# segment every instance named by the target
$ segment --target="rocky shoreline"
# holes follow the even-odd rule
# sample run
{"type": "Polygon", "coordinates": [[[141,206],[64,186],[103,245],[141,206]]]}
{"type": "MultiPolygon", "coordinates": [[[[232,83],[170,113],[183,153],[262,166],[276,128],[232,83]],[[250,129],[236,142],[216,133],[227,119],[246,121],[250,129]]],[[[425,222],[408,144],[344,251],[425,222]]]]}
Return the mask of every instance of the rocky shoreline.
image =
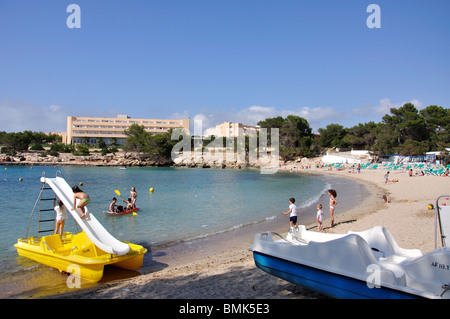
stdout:
{"type": "MultiPolygon", "coordinates": [[[[235,168],[239,169],[244,168],[258,168],[265,167],[271,163],[269,157],[263,157],[259,158],[255,161],[249,161],[248,157],[243,161],[238,159],[234,153],[227,157],[227,154],[218,157],[207,153],[199,154],[193,152],[191,156],[179,156],[173,160],[171,158],[167,159],[154,159],[143,153],[124,152],[122,151],[111,154],[102,155],[98,153],[82,156],[69,153],[60,153],[58,156],[44,155],[42,151],[28,151],[26,152],[19,152],[13,156],[4,154],[0,154],[0,165],[6,166],[21,165],[27,166],[32,165],[53,166],[57,165],[72,166],[138,167],[180,167],[203,168],[235,168]]],[[[285,164],[280,159],[279,164],[285,164]]]]}

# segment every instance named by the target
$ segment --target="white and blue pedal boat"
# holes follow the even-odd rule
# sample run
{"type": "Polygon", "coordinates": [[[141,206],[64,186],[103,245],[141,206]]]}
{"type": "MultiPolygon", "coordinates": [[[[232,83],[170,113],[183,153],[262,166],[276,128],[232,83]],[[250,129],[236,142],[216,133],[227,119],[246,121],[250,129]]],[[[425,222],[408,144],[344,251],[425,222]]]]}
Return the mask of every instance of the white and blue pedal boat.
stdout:
{"type": "Polygon", "coordinates": [[[309,231],[302,224],[296,229],[291,229],[285,237],[273,232],[257,233],[251,248],[256,266],[267,273],[334,298],[348,298],[403,299],[418,298],[441,299],[450,299],[450,239],[444,235],[450,231],[450,206],[439,206],[440,196],[436,202],[436,223],[440,229],[442,246],[424,255],[419,249],[406,249],[399,247],[390,232],[384,227],[378,226],[362,232],[350,232],[346,234],[334,234],[309,231]]]}

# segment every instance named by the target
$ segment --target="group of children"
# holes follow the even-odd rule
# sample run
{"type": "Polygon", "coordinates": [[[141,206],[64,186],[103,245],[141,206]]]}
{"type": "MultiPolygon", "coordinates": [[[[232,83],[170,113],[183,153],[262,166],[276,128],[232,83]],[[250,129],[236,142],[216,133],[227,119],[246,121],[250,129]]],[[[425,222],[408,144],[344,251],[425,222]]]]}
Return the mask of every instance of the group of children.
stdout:
{"type": "MultiPolygon", "coordinates": [[[[285,215],[290,214],[290,228],[297,228],[297,208],[295,204],[295,198],[289,198],[290,205],[289,206],[289,210],[282,213],[285,215]]],[[[337,204],[338,203],[336,199],[338,193],[333,189],[328,189],[328,193],[330,197],[330,207],[331,223],[330,227],[334,227],[334,211],[337,204]]],[[[323,212],[322,210],[323,206],[319,203],[317,206],[317,213],[316,218],[318,231],[323,230],[323,212]]]]}
{"type": "MultiPolygon", "coordinates": [[[[75,185],[71,188],[74,194],[72,210],[75,210],[76,200],[79,199],[78,204],[76,208],[79,208],[81,212],[80,218],[85,219],[85,206],[90,203],[90,199],[88,195],[82,191],[79,187],[75,185]]],[[[56,213],[56,221],[55,230],[54,234],[58,233],[62,236],[65,223],[67,216],[66,208],[61,200],[58,200],[58,205],[54,205],[54,209],[56,213]]],[[[132,209],[136,207],[137,194],[135,186],[132,186],[130,193],[130,198],[126,201],[122,199],[127,205],[125,209],[126,210],[132,209]]],[[[114,196],[113,201],[110,205],[109,209],[111,212],[115,212],[119,210],[119,209],[124,207],[115,205],[117,200],[114,196]]]]}
{"type": "Polygon", "coordinates": [[[130,210],[137,207],[136,206],[137,195],[136,189],[133,185],[130,192],[130,196],[126,202],[122,197],[122,201],[127,204],[126,205],[125,209],[122,205],[116,205],[117,199],[116,197],[113,197],[112,201],[109,207],[109,211],[112,212],[119,212],[129,210],[130,210]]]}

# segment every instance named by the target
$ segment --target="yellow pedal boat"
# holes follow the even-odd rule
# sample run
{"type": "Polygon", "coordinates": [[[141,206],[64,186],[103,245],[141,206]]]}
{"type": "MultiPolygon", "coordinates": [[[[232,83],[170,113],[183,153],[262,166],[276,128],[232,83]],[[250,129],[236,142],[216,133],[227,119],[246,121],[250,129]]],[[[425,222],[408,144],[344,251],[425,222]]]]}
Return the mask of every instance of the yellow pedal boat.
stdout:
{"type": "Polygon", "coordinates": [[[96,246],[83,231],[77,234],[63,233],[62,239],[59,234],[40,237],[19,238],[15,246],[19,255],[57,269],[61,272],[67,272],[83,279],[95,282],[102,279],[105,265],[113,265],[122,268],[132,270],[137,270],[141,268],[144,255],[148,250],[140,245],[124,242],[130,246],[128,253],[120,256],[105,252],[96,246]]]}

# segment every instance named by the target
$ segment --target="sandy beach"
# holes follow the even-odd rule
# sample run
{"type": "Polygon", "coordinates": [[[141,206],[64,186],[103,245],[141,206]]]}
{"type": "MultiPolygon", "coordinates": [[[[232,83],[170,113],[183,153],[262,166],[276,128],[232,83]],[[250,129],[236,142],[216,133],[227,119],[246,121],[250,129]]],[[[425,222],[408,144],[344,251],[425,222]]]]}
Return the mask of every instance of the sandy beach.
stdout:
{"type": "MultiPolygon", "coordinates": [[[[249,248],[252,243],[255,233],[270,230],[285,234],[287,230],[287,220],[282,221],[252,225],[235,231],[217,235],[210,239],[187,242],[172,248],[165,247],[157,248],[149,252],[153,270],[146,274],[127,279],[108,282],[102,285],[46,297],[47,298],[108,299],[123,298],[136,299],[140,298],[151,299],[223,299],[313,299],[326,297],[272,276],[256,268],[249,248]]],[[[330,171],[325,168],[314,168],[306,170],[299,170],[298,175],[311,173],[337,176],[353,179],[365,185],[371,194],[361,202],[354,204],[354,208],[335,216],[335,226],[330,228],[330,213],[325,209],[324,232],[342,233],[365,230],[377,225],[386,226],[390,231],[401,248],[418,248],[425,253],[434,249],[434,211],[427,208],[430,203],[434,205],[437,197],[450,193],[450,178],[435,176],[417,176],[409,177],[407,173],[402,171],[391,171],[390,180],[399,180],[385,185],[383,169],[363,170],[359,173],[351,173],[347,170],[339,171],[334,170],[330,171]],[[390,197],[390,203],[385,203],[381,197],[385,194],[390,197]]],[[[308,224],[307,229],[316,230],[316,224],[308,224]]],[[[289,170],[294,166],[287,166],[282,169],[289,170]]],[[[342,190],[337,189],[339,202],[339,194],[342,190]]]]}

